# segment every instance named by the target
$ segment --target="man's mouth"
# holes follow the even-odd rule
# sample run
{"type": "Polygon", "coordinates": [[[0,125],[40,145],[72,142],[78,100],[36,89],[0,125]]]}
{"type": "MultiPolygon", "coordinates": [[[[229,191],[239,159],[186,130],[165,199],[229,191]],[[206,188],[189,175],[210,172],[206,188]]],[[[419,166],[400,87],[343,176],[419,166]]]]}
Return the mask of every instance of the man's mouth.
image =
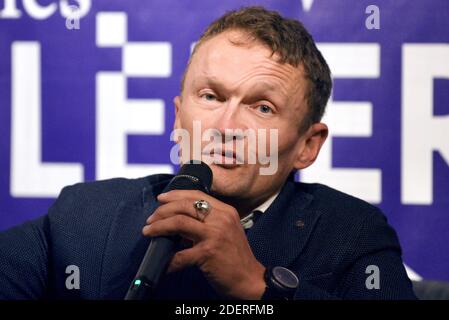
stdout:
{"type": "Polygon", "coordinates": [[[226,150],[219,148],[213,150],[209,153],[207,152],[203,152],[202,154],[204,159],[205,158],[210,162],[217,165],[225,167],[234,167],[240,165],[244,163],[240,156],[233,150],[226,150]]]}

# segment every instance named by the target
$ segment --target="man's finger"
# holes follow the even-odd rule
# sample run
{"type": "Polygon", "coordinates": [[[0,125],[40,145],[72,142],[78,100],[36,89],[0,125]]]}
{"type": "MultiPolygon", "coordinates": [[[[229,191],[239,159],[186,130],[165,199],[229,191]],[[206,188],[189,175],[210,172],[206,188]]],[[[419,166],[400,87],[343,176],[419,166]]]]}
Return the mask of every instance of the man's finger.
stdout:
{"type": "Polygon", "coordinates": [[[168,192],[158,195],[157,200],[162,203],[166,203],[168,202],[189,199],[192,201],[192,206],[194,201],[199,200],[205,200],[210,203],[212,207],[222,210],[226,210],[230,206],[207,194],[198,190],[173,190],[168,192]]]}
{"type": "Polygon", "coordinates": [[[191,200],[183,199],[177,201],[173,201],[165,203],[158,207],[154,212],[147,220],[147,224],[150,224],[157,220],[165,219],[179,214],[182,214],[190,217],[196,219],[198,218],[196,211],[191,200]]]}
{"type": "Polygon", "coordinates": [[[155,221],[150,225],[145,226],[142,231],[143,235],[152,237],[159,236],[179,235],[190,240],[197,242],[202,240],[206,238],[207,232],[207,228],[205,224],[197,220],[191,218],[184,215],[177,215],[164,219],[155,221]]]}
{"type": "Polygon", "coordinates": [[[195,265],[199,265],[203,257],[203,254],[199,245],[179,251],[174,255],[168,267],[167,272],[169,273],[179,271],[187,267],[195,265]]]}

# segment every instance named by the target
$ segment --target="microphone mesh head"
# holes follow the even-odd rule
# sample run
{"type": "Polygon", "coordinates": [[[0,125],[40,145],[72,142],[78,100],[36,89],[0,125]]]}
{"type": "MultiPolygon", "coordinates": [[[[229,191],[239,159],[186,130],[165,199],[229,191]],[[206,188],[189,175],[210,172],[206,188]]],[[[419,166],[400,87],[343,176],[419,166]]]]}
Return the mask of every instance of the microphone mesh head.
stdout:
{"type": "Polygon", "coordinates": [[[177,175],[187,175],[196,177],[207,190],[210,190],[213,178],[212,171],[208,165],[201,161],[191,160],[183,165],[180,169],[177,175]]]}

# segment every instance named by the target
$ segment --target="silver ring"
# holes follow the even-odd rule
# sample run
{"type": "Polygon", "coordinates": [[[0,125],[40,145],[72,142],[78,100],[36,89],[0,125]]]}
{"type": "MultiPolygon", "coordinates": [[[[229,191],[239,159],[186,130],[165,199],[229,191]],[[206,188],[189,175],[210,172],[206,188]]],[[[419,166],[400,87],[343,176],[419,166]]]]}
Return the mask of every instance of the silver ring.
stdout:
{"type": "Polygon", "coordinates": [[[197,219],[202,222],[204,222],[204,220],[209,212],[211,207],[209,203],[205,200],[198,200],[194,202],[193,207],[195,208],[197,216],[197,219]]]}

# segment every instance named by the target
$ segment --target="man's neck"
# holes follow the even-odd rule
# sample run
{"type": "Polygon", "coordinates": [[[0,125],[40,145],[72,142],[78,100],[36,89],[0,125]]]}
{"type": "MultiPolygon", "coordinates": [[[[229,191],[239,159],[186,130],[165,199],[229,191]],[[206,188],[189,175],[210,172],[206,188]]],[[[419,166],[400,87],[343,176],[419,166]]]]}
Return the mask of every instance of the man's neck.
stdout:
{"type": "Polygon", "coordinates": [[[235,208],[239,214],[240,218],[241,219],[247,216],[257,208],[265,202],[270,199],[270,197],[279,195],[280,189],[264,195],[258,198],[254,198],[250,199],[248,198],[244,198],[226,197],[218,195],[212,195],[221,201],[222,201],[235,208]]]}

